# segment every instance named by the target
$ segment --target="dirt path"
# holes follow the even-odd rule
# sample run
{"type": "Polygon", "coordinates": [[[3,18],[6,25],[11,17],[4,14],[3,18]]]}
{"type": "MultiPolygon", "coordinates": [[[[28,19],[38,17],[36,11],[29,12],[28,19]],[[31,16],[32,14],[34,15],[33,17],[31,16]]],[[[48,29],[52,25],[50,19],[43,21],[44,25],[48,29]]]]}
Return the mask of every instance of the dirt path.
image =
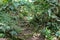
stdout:
{"type": "Polygon", "coordinates": [[[5,38],[0,38],[0,40],[8,40],[5,38]]]}

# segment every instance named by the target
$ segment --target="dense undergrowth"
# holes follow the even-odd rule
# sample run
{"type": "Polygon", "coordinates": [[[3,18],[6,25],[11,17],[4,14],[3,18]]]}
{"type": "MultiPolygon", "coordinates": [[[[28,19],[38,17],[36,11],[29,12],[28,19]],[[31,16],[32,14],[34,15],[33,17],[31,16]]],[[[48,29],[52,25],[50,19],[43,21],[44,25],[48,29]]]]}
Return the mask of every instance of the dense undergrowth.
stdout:
{"type": "Polygon", "coordinates": [[[28,27],[33,27],[33,32],[39,33],[47,39],[45,40],[53,40],[54,37],[57,37],[59,40],[60,36],[60,4],[59,0],[35,0],[31,1],[25,0],[0,0],[0,27],[1,25],[0,30],[0,37],[4,37],[2,38],[8,37],[13,39],[11,40],[22,40],[18,38],[17,35],[22,32],[22,28],[20,27],[27,27],[26,25],[27,23],[28,27]]]}

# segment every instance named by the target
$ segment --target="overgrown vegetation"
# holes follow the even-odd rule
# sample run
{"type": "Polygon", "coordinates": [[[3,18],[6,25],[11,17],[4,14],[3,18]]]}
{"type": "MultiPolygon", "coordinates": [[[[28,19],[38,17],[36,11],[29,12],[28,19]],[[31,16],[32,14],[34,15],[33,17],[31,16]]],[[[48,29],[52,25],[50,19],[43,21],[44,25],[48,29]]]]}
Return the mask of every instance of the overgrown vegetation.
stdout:
{"type": "MultiPolygon", "coordinates": [[[[58,0],[31,0],[33,1],[29,0],[0,0],[0,37],[4,37],[2,38],[8,37],[13,39],[11,40],[20,40],[22,39],[18,37],[18,33],[19,35],[21,33],[23,29],[21,28],[27,28],[25,27],[32,28],[29,30],[32,30],[34,34],[35,33],[40,33],[44,38],[45,36],[46,40],[53,40],[54,37],[58,38],[60,40],[60,1],[58,0]]],[[[26,40],[24,37],[22,40],[26,40]]]]}

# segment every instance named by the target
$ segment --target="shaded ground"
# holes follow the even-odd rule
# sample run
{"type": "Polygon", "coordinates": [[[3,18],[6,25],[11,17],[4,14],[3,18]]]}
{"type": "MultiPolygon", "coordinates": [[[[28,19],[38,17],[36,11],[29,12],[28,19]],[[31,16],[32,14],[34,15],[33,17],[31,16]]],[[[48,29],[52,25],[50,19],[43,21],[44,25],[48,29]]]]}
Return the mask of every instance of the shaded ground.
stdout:
{"type": "Polygon", "coordinates": [[[33,31],[35,29],[29,25],[29,23],[26,22],[26,21],[25,22],[24,21],[20,21],[18,24],[19,24],[19,26],[24,26],[24,27],[22,27],[23,30],[22,30],[21,34],[18,36],[23,39],[24,38],[25,40],[45,40],[44,37],[40,35],[40,33],[36,33],[33,31]],[[23,24],[23,25],[20,24],[23,24]],[[24,23],[24,24],[23,24],[24,23]]]}
{"type": "Polygon", "coordinates": [[[25,28],[20,35],[20,38],[25,38],[25,40],[45,40],[45,38],[41,35],[39,34],[41,33],[36,33],[32,31],[32,28],[25,28]]]}

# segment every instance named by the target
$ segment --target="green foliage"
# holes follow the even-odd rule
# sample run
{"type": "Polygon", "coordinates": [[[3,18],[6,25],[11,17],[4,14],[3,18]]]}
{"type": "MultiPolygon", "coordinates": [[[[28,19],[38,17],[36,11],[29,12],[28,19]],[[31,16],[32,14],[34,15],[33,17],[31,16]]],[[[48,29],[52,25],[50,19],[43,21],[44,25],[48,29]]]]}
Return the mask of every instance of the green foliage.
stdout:
{"type": "MultiPolygon", "coordinates": [[[[4,34],[0,34],[2,36],[3,38],[5,34],[4,33],[8,34],[5,32],[7,32],[11,34],[11,36],[15,35],[16,34],[17,36],[17,32],[20,33],[22,29],[21,30],[21,26],[20,22],[23,21],[28,21],[29,25],[33,25],[31,26],[35,28],[33,30],[37,29],[38,32],[40,29],[43,36],[44,35],[48,40],[52,40],[53,36],[52,35],[54,32],[54,35],[59,36],[60,34],[59,29],[60,31],[60,11],[59,13],[60,9],[60,6],[58,2],[58,0],[35,0],[31,1],[27,0],[0,0],[0,23],[4,24],[6,25],[0,26],[0,33],[2,32],[4,34]],[[41,29],[42,29],[43,30],[41,30],[41,29]],[[13,31],[10,31],[11,30],[13,31]],[[10,32],[8,32],[8,31],[9,31],[10,32]],[[50,37],[50,35],[51,35],[51,36],[50,37]]],[[[22,23],[24,24],[24,22],[22,23]]],[[[24,27],[25,27],[26,26],[24,26],[24,27]]],[[[14,40],[15,40],[15,39],[14,38],[14,40]]]]}
{"type": "Polygon", "coordinates": [[[44,37],[45,36],[46,39],[49,40],[53,40],[54,35],[53,37],[52,34],[51,30],[47,29],[49,28],[45,28],[43,29],[42,29],[41,33],[44,37]]]}
{"type": "Polygon", "coordinates": [[[57,31],[55,35],[59,37],[60,37],[60,31],[57,31]]]}
{"type": "Polygon", "coordinates": [[[0,23],[0,33],[5,33],[10,31],[11,30],[14,32],[12,28],[11,27],[6,25],[2,23],[0,23]]]}
{"type": "Polygon", "coordinates": [[[51,35],[51,31],[46,28],[42,30],[42,34],[46,36],[47,37],[51,35]]]}
{"type": "Polygon", "coordinates": [[[1,33],[0,34],[0,38],[4,38],[5,36],[5,34],[1,33]]]}

